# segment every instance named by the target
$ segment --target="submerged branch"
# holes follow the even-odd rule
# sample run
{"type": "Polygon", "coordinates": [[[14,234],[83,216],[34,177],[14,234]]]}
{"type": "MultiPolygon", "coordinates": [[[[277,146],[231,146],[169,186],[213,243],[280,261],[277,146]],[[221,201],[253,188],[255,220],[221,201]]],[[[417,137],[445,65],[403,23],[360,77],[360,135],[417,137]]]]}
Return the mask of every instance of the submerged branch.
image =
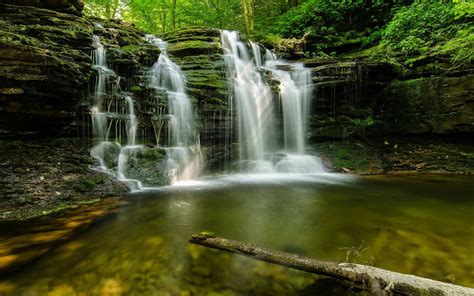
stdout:
{"type": "Polygon", "coordinates": [[[242,242],[201,234],[193,234],[189,242],[196,244],[248,256],[256,259],[312,273],[331,277],[351,282],[359,286],[364,289],[372,291],[375,295],[389,295],[393,294],[410,295],[474,295],[474,289],[424,278],[412,275],[394,272],[370,266],[348,263],[340,263],[328,261],[324,261],[303,257],[297,255],[261,248],[253,244],[242,242]]]}

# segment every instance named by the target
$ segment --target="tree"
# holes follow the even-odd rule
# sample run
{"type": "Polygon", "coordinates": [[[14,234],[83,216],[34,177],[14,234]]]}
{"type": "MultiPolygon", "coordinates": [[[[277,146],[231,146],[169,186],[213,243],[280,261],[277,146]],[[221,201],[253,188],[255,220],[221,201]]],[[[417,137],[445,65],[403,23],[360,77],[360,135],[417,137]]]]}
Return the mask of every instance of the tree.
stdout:
{"type": "Polygon", "coordinates": [[[254,0],[242,0],[243,15],[244,17],[246,33],[250,35],[251,34],[253,33],[254,29],[254,20],[255,4],[254,0]]]}
{"type": "Polygon", "coordinates": [[[115,19],[119,11],[120,5],[120,0],[85,0],[85,10],[86,14],[91,15],[97,17],[104,18],[108,20],[115,19]]]}

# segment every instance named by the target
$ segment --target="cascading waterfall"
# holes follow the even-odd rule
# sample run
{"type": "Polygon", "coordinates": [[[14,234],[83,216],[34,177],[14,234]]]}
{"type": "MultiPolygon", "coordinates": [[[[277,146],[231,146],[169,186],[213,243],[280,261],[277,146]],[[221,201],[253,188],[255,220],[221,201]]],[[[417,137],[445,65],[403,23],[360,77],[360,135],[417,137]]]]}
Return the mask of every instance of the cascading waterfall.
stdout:
{"type": "Polygon", "coordinates": [[[312,89],[311,72],[301,64],[283,62],[267,49],[265,53],[265,60],[263,60],[260,48],[257,44],[250,42],[251,54],[246,44],[240,40],[238,32],[232,31],[221,31],[221,38],[226,66],[233,93],[231,97],[236,107],[236,112],[239,142],[240,161],[244,169],[251,172],[266,173],[282,172],[287,173],[317,173],[324,172],[324,168],[319,158],[305,154],[305,139],[307,120],[312,89]],[[271,86],[263,76],[270,76],[278,81],[279,92],[283,125],[283,144],[277,142],[277,123],[277,105],[272,93],[271,86]]]}
{"type": "MultiPolygon", "coordinates": [[[[195,135],[193,107],[190,99],[186,93],[186,85],[184,76],[179,66],[172,61],[168,56],[166,51],[167,47],[166,42],[152,35],[146,35],[147,40],[160,48],[161,53],[157,61],[149,72],[149,86],[155,89],[159,95],[159,93],[165,92],[168,103],[168,140],[169,146],[164,148],[167,153],[167,168],[172,184],[181,181],[187,181],[195,179],[199,176],[202,166],[202,159],[199,141],[199,137],[195,135]]],[[[156,134],[160,134],[159,130],[156,134]]]]}
{"type": "Polygon", "coordinates": [[[97,72],[97,77],[95,86],[94,101],[92,112],[93,132],[94,140],[98,142],[91,150],[91,156],[98,160],[100,165],[97,169],[114,175],[133,189],[139,189],[143,187],[139,180],[131,179],[127,178],[127,164],[130,158],[143,149],[143,145],[136,145],[137,120],[133,100],[130,96],[120,93],[119,95],[119,85],[120,79],[115,72],[108,67],[106,61],[106,51],[98,36],[93,36],[93,67],[97,72]],[[117,158],[117,171],[109,168],[110,158],[117,158]],[[127,144],[124,146],[120,145],[123,141],[127,144]],[[109,141],[112,136],[115,141],[109,141]]]}
{"type": "MultiPolygon", "coordinates": [[[[167,175],[171,184],[181,181],[191,180],[197,178],[200,172],[202,164],[199,140],[195,133],[193,108],[190,100],[186,93],[184,77],[179,67],[169,59],[166,53],[166,42],[148,34],[145,39],[161,49],[161,53],[157,61],[148,73],[148,87],[155,89],[158,103],[159,96],[164,93],[168,104],[168,113],[165,117],[168,130],[168,136],[167,143],[160,143],[160,130],[155,130],[156,146],[137,144],[137,137],[138,121],[135,109],[133,97],[129,93],[120,91],[120,77],[107,66],[105,47],[101,44],[98,36],[93,36],[93,67],[97,73],[92,111],[93,131],[94,139],[97,144],[91,149],[91,155],[98,160],[100,165],[96,169],[112,174],[135,190],[144,188],[141,179],[146,179],[148,185],[156,183],[149,175],[158,173],[155,177],[160,178],[159,173],[167,175]],[[166,160],[155,164],[148,164],[147,155],[154,155],[153,149],[166,151],[166,160]]],[[[155,108],[156,116],[160,116],[164,111],[162,105],[155,108]]],[[[165,123],[154,124],[155,128],[160,129],[165,123]]]]}
{"type": "MultiPolygon", "coordinates": [[[[247,165],[250,166],[256,165],[261,167],[264,162],[265,156],[265,152],[271,150],[271,139],[270,134],[273,123],[273,101],[270,87],[266,84],[261,76],[257,71],[257,67],[252,61],[249,53],[245,45],[239,41],[239,37],[237,32],[229,31],[223,31],[222,36],[222,42],[224,50],[224,57],[228,70],[228,75],[232,80],[232,89],[235,101],[238,130],[240,159],[248,161],[247,165]]],[[[229,101],[229,106],[233,103],[229,101]]]]}
{"type": "MultiPolygon", "coordinates": [[[[120,77],[107,66],[106,51],[98,36],[93,36],[93,67],[97,72],[92,111],[93,132],[95,144],[90,153],[100,162],[98,169],[112,174],[129,185],[133,189],[141,189],[145,186],[155,186],[164,182],[151,180],[166,175],[171,184],[197,179],[203,166],[198,134],[194,125],[195,117],[192,103],[186,92],[186,83],[185,78],[179,66],[173,62],[167,54],[167,43],[152,35],[147,35],[146,40],[160,48],[161,52],[158,59],[146,74],[146,87],[155,91],[150,100],[154,102],[146,112],[150,115],[156,141],[154,145],[137,140],[137,134],[139,123],[132,94],[120,90],[120,77]],[[164,162],[159,157],[159,152],[149,151],[154,149],[167,152],[164,162]],[[157,155],[158,163],[146,163],[150,156],[157,155]]],[[[235,126],[237,131],[240,166],[243,171],[255,173],[316,173],[325,172],[319,158],[305,154],[305,138],[312,87],[311,72],[298,63],[288,63],[278,59],[273,53],[266,49],[263,55],[259,44],[251,42],[247,44],[241,41],[238,32],[222,31],[221,37],[228,74],[232,91],[229,97],[229,106],[231,113],[235,111],[235,126]]],[[[225,134],[232,138],[234,125],[231,120],[225,134]]],[[[140,136],[144,132],[140,127],[140,136]]]]}

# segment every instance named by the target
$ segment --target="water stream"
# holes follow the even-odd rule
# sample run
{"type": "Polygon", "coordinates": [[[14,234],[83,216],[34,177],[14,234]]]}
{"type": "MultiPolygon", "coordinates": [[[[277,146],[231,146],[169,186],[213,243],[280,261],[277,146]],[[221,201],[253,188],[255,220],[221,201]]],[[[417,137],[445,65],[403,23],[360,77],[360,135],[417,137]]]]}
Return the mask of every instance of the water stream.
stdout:
{"type": "MultiPolygon", "coordinates": [[[[93,133],[95,144],[91,150],[91,155],[100,163],[95,169],[114,175],[117,179],[126,183],[133,190],[138,190],[150,186],[142,180],[147,178],[138,173],[141,161],[151,148],[145,147],[144,142],[137,143],[137,133],[139,122],[132,93],[120,90],[120,77],[108,67],[106,59],[106,51],[98,36],[93,36],[93,68],[97,73],[96,83],[94,88],[93,105],[91,109],[93,126],[93,133]]],[[[166,42],[148,34],[145,40],[161,48],[161,53],[157,61],[148,73],[148,87],[156,90],[157,97],[164,93],[166,99],[168,103],[168,112],[165,116],[168,129],[168,138],[166,143],[160,143],[160,136],[156,137],[155,147],[166,151],[166,159],[163,164],[150,164],[162,168],[162,174],[166,176],[171,184],[181,181],[191,180],[197,178],[201,170],[202,164],[199,141],[199,137],[195,134],[193,108],[190,100],[186,93],[185,79],[179,67],[169,59],[166,53],[166,42]]],[[[154,133],[159,135],[161,129],[154,133]]]]}
{"type": "Polygon", "coordinates": [[[152,35],[147,35],[147,40],[160,48],[161,53],[157,61],[149,72],[149,86],[159,91],[164,90],[166,93],[169,111],[168,118],[169,139],[168,140],[169,146],[165,148],[167,155],[167,171],[171,178],[171,184],[181,181],[187,181],[195,179],[199,176],[202,169],[202,157],[199,142],[199,138],[195,131],[194,122],[194,110],[191,101],[186,92],[186,87],[185,78],[179,66],[172,61],[167,54],[167,43],[164,41],[152,35]]]}
{"type": "Polygon", "coordinates": [[[91,108],[93,125],[93,133],[95,144],[91,149],[91,155],[99,162],[99,166],[94,169],[106,172],[113,175],[118,179],[129,185],[132,190],[141,189],[144,185],[138,180],[127,178],[127,162],[139,151],[144,147],[141,145],[136,145],[137,121],[133,99],[129,94],[120,90],[120,77],[112,70],[108,67],[106,57],[106,51],[98,36],[93,36],[93,68],[97,73],[94,96],[93,108],[91,108]],[[117,158],[117,163],[116,168],[111,167],[111,158],[117,158]]]}
{"type": "Polygon", "coordinates": [[[250,42],[250,50],[246,43],[240,39],[238,32],[223,30],[221,34],[225,62],[228,70],[228,76],[232,89],[229,104],[236,107],[240,161],[242,169],[247,172],[268,173],[323,173],[325,169],[317,157],[305,154],[305,145],[307,118],[309,114],[309,106],[312,94],[312,83],[310,71],[301,64],[284,62],[267,50],[263,58],[259,44],[250,42]],[[278,91],[272,88],[272,84],[278,86],[278,91]],[[279,121],[282,122],[283,132],[279,127],[279,121]]]}

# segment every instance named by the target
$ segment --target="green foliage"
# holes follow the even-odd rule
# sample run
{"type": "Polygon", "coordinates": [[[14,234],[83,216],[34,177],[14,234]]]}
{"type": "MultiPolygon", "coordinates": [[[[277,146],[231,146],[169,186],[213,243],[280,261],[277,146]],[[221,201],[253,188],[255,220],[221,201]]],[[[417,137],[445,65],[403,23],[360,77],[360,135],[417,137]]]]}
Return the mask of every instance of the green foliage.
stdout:
{"type": "Polygon", "coordinates": [[[474,40],[473,39],[474,3],[466,2],[417,2],[408,7],[404,7],[397,12],[382,34],[382,44],[391,52],[399,52],[410,55],[417,54],[441,54],[449,56],[456,62],[462,60],[472,61],[473,57],[474,40]]]}
{"type": "Polygon", "coordinates": [[[313,52],[328,53],[332,48],[343,47],[363,47],[376,43],[381,37],[381,29],[389,20],[394,10],[409,1],[347,1],[315,0],[308,0],[308,1],[288,11],[279,18],[273,30],[278,33],[287,38],[299,38],[309,33],[310,49],[313,52]]]}
{"type": "Polygon", "coordinates": [[[113,19],[121,13],[122,7],[120,0],[84,0],[85,3],[84,12],[86,15],[95,17],[104,18],[108,20],[113,19]]]}
{"type": "Polygon", "coordinates": [[[237,21],[234,16],[239,14],[240,8],[240,0],[136,0],[124,1],[122,0],[84,0],[85,3],[84,12],[87,16],[92,16],[107,19],[122,19],[133,23],[139,28],[150,33],[160,33],[169,31],[177,28],[201,25],[223,28],[229,27],[241,29],[237,21]]]}
{"type": "Polygon", "coordinates": [[[375,122],[372,116],[368,116],[367,118],[363,119],[353,119],[351,120],[354,125],[360,127],[368,127],[374,125],[375,122]]]}
{"type": "MultiPolygon", "coordinates": [[[[249,37],[255,39],[269,47],[284,44],[287,38],[300,38],[305,35],[305,56],[310,57],[335,55],[372,47],[380,43],[383,53],[390,57],[395,57],[404,54],[410,58],[411,63],[433,55],[440,55],[450,57],[454,63],[470,62],[474,59],[473,41],[474,2],[461,0],[427,1],[398,0],[386,1],[378,0],[364,1],[360,0],[346,1],[322,0],[251,0],[247,2],[240,0],[84,0],[86,5],[84,10],[87,15],[109,19],[118,18],[134,23],[136,27],[150,33],[159,34],[179,28],[198,26],[244,31],[249,28],[249,15],[245,18],[242,3],[253,3],[251,16],[254,27],[249,37]]],[[[399,61],[393,63],[398,65],[399,61]]]]}

